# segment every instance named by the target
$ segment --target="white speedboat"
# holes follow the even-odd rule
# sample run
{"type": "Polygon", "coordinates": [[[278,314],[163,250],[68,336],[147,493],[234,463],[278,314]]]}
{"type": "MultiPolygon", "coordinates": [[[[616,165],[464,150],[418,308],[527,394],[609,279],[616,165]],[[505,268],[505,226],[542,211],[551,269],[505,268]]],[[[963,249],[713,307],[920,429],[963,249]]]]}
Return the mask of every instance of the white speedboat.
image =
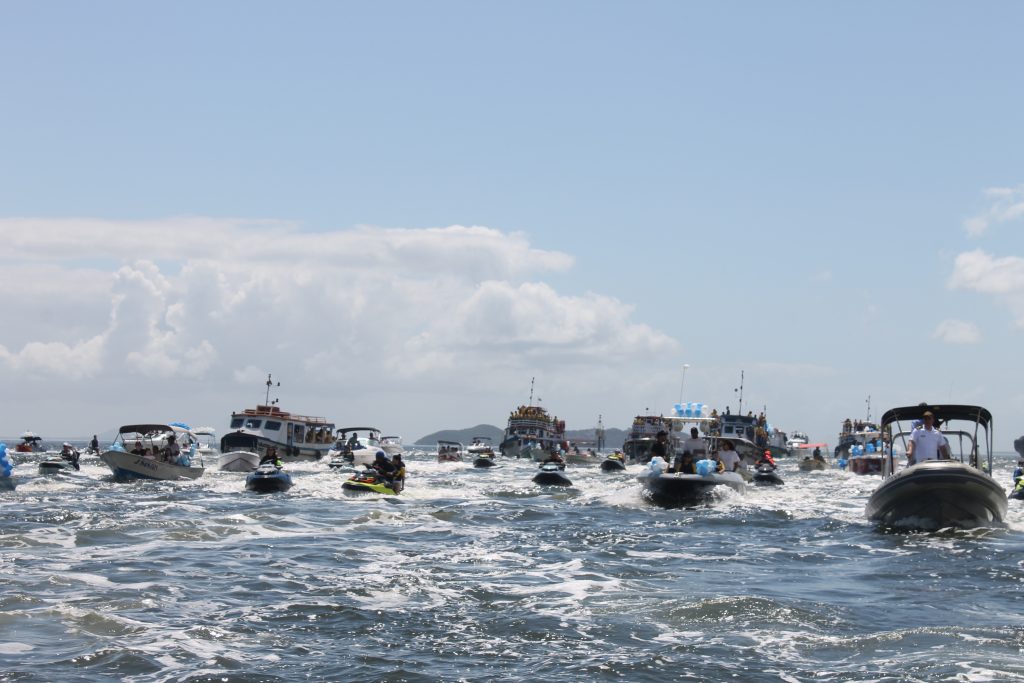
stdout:
{"type": "Polygon", "coordinates": [[[371,466],[375,459],[377,452],[385,452],[381,443],[381,431],[373,427],[346,427],[337,430],[335,441],[327,453],[331,467],[341,467],[342,461],[357,467],[364,466],[371,466]]]}
{"type": "Polygon", "coordinates": [[[869,520],[885,527],[908,529],[973,528],[1002,523],[1007,511],[1007,495],[1003,488],[986,472],[992,472],[992,416],[986,408],[969,405],[919,405],[891,409],[883,415],[880,432],[891,435],[892,443],[902,442],[905,448],[913,430],[912,421],[922,418],[927,409],[934,414],[936,427],[949,447],[949,459],[926,460],[897,471],[897,465],[890,449],[883,459],[883,481],[870,497],[864,512],[869,520]]]}
{"type": "Polygon", "coordinates": [[[123,425],[110,448],[100,454],[100,459],[112,469],[115,480],[145,479],[170,480],[185,479],[195,479],[201,476],[205,469],[197,450],[197,444],[190,430],[177,426],[162,424],[123,425]]]}
{"type": "Polygon", "coordinates": [[[466,453],[464,446],[461,442],[439,439],[437,442],[437,458],[438,462],[457,462],[462,461],[466,453]]]}
{"type": "Polygon", "coordinates": [[[380,441],[380,446],[388,456],[403,455],[403,451],[402,436],[391,435],[393,436],[381,436],[380,441]]]}
{"type": "Polygon", "coordinates": [[[251,450],[235,450],[221,453],[218,459],[218,469],[222,471],[241,472],[251,472],[258,468],[261,458],[260,454],[251,450]]]}
{"type": "Polygon", "coordinates": [[[466,450],[469,455],[476,456],[482,455],[488,457],[494,456],[494,451],[491,438],[484,436],[473,436],[471,443],[467,446],[466,450]]]}

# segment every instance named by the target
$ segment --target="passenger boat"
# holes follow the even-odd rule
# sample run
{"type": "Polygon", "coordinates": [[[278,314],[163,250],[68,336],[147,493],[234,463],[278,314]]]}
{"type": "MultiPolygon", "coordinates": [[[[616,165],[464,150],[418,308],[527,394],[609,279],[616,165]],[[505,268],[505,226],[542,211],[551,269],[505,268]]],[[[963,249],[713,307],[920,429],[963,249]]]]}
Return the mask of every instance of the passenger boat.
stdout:
{"type": "Polygon", "coordinates": [[[543,407],[532,405],[533,397],[533,383],[531,379],[530,404],[520,406],[510,413],[506,429],[499,447],[500,453],[506,457],[526,458],[541,462],[548,458],[551,452],[568,448],[565,439],[565,422],[550,415],[543,407]]]}
{"type": "Polygon", "coordinates": [[[835,460],[840,461],[845,460],[850,472],[861,475],[881,474],[883,457],[886,446],[882,431],[877,423],[870,421],[859,421],[853,422],[845,420],[839,435],[839,440],[834,452],[835,460]]]}
{"type": "Polygon", "coordinates": [[[139,424],[122,426],[110,448],[100,454],[100,459],[111,469],[116,480],[146,479],[166,480],[195,479],[203,474],[204,468],[194,437],[190,431],[182,427],[163,424],[139,424]],[[175,457],[167,453],[176,447],[179,454],[175,457]]]}
{"type": "Polygon", "coordinates": [[[295,414],[281,410],[275,405],[259,405],[255,407],[232,413],[230,427],[232,431],[224,435],[219,443],[222,454],[232,451],[250,451],[262,457],[269,447],[275,447],[283,460],[315,461],[325,456],[334,444],[333,433],[334,425],[325,418],[295,414]]]}
{"type": "MultiPolygon", "coordinates": [[[[635,416],[623,445],[623,453],[629,462],[645,464],[651,460],[651,449],[656,440],[657,434],[661,431],[670,432],[671,428],[669,421],[662,415],[648,415],[635,416]]],[[[697,420],[711,421],[706,418],[693,418],[697,420]]]]}
{"type": "Polygon", "coordinates": [[[949,446],[950,459],[926,460],[897,471],[897,464],[890,449],[883,459],[883,481],[871,495],[865,509],[865,517],[881,526],[903,529],[973,528],[1001,524],[1007,512],[1007,495],[1003,488],[987,473],[992,471],[993,442],[991,413],[983,407],[971,405],[919,405],[890,409],[882,417],[881,432],[892,434],[892,443],[901,442],[905,449],[913,428],[913,421],[923,418],[924,411],[931,411],[935,417],[935,425],[949,446]]]}
{"type": "Polygon", "coordinates": [[[378,452],[385,452],[381,442],[381,433],[379,429],[372,427],[345,427],[337,430],[335,441],[328,451],[329,465],[332,469],[345,467],[346,464],[358,467],[363,466],[369,467],[374,461],[378,452]]]}

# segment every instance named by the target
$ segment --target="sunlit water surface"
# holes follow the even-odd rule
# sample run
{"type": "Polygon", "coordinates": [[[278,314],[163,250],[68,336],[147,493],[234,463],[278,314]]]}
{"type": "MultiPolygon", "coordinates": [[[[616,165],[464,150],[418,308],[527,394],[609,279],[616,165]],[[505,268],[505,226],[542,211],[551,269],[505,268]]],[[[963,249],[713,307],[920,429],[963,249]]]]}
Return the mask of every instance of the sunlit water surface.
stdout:
{"type": "MultiPolygon", "coordinates": [[[[878,531],[863,518],[865,501],[880,480],[836,471],[799,473],[792,460],[782,464],[786,485],[726,492],[708,507],[664,510],[645,503],[633,475],[570,466],[571,489],[541,488],[531,482],[532,464],[506,460],[491,470],[411,456],[408,489],[398,498],[343,496],[340,475],[319,462],[288,465],[296,484],[287,494],[258,495],[244,491],[244,475],[209,470],[197,481],[116,483],[98,459],[85,460],[79,474],[41,477],[31,461],[16,466],[17,490],[0,495],[0,681],[951,681],[1024,681],[1024,502],[1012,500],[1005,528],[900,534],[878,531]]],[[[994,475],[1008,490],[1013,459],[1004,453],[994,475]]]]}

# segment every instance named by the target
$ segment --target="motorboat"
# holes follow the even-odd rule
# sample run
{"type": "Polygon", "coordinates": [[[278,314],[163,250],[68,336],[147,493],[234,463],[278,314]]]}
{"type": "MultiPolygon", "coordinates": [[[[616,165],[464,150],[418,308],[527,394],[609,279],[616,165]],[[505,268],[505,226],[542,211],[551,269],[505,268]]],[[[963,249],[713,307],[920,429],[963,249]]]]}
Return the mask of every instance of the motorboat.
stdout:
{"type": "Polygon", "coordinates": [[[221,454],[218,445],[216,434],[216,430],[212,427],[205,426],[192,429],[194,435],[197,443],[197,453],[206,461],[214,462],[219,460],[221,454]]]}
{"type": "Polygon", "coordinates": [[[601,462],[600,466],[601,472],[618,472],[625,471],[625,455],[620,451],[616,451],[609,455],[601,462]]]}
{"type": "Polygon", "coordinates": [[[69,443],[65,442],[62,447],[59,457],[54,457],[48,458],[39,463],[38,470],[40,474],[45,475],[59,474],[68,471],[76,471],[80,470],[79,460],[81,456],[80,452],[69,443]]]}
{"type": "Polygon", "coordinates": [[[437,442],[437,462],[458,462],[462,461],[465,450],[463,444],[459,442],[439,439],[437,442]]]}
{"type": "MultiPolygon", "coordinates": [[[[221,471],[240,472],[251,472],[258,468],[260,462],[262,457],[257,451],[239,447],[238,450],[232,450],[221,453],[218,459],[218,469],[221,471]]],[[[258,444],[254,441],[251,445],[252,449],[258,448],[258,444]]]]}
{"type": "Polygon", "coordinates": [[[495,454],[491,438],[484,436],[473,436],[470,444],[466,448],[467,454],[474,456],[488,456],[493,457],[495,454]]]}
{"type": "Polygon", "coordinates": [[[201,476],[206,468],[197,452],[197,444],[190,430],[179,426],[153,423],[127,425],[120,427],[117,437],[108,449],[100,454],[101,460],[110,467],[116,480],[147,479],[166,480],[195,479],[201,476]]]}
{"type": "Polygon", "coordinates": [[[343,493],[350,494],[359,494],[374,493],[388,495],[397,495],[403,488],[395,482],[391,482],[381,477],[377,471],[367,466],[363,471],[356,472],[342,484],[343,493]]]}
{"type": "Polygon", "coordinates": [[[752,479],[753,483],[760,485],[780,485],[785,483],[778,473],[776,466],[767,463],[763,463],[756,466],[752,479]]]}
{"type": "Polygon", "coordinates": [[[342,467],[341,462],[358,467],[372,465],[378,452],[385,452],[381,443],[381,433],[379,429],[372,427],[345,427],[337,430],[334,443],[327,453],[332,468],[342,467]]]}
{"type": "Polygon", "coordinates": [[[392,435],[390,436],[380,436],[380,446],[388,456],[401,455],[403,454],[402,436],[392,435]]]}
{"type": "Polygon", "coordinates": [[[542,406],[533,406],[533,381],[531,381],[530,402],[526,405],[521,405],[510,413],[504,435],[499,447],[500,453],[506,457],[525,458],[538,462],[544,461],[552,451],[567,445],[565,441],[565,421],[551,415],[542,406]]]}
{"type": "Polygon", "coordinates": [[[302,415],[285,411],[276,406],[278,399],[270,400],[270,390],[274,385],[269,374],[266,383],[267,389],[264,404],[231,413],[230,431],[220,439],[220,452],[225,453],[232,451],[251,451],[264,456],[272,446],[283,461],[316,461],[328,455],[334,443],[334,424],[323,417],[302,415]]]}
{"type": "Polygon", "coordinates": [[[809,436],[804,432],[796,430],[787,435],[786,443],[786,447],[789,452],[788,456],[796,456],[798,451],[809,443],[809,436]]]}
{"type": "Polygon", "coordinates": [[[798,469],[803,472],[818,471],[825,471],[828,467],[827,462],[822,458],[817,458],[810,456],[806,456],[798,462],[798,469]]]}
{"type": "Polygon", "coordinates": [[[901,529],[973,528],[1001,524],[1007,512],[1007,495],[1003,488],[987,472],[992,472],[992,416],[988,410],[980,406],[952,404],[918,405],[889,409],[881,419],[881,432],[891,435],[893,444],[902,443],[905,451],[914,429],[913,421],[922,419],[926,410],[934,414],[935,430],[942,426],[940,434],[948,448],[948,459],[928,459],[898,470],[891,448],[883,460],[883,481],[870,496],[865,509],[866,518],[880,526],[901,529]]]}
{"type": "Polygon", "coordinates": [[[533,483],[546,486],[572,486],[572,481],[564,474],[565,463],[555,462],[545,462],[540,464],[539,469],[532,479],[533,483]]]}
{"type": "Polygon", "coordinates": [[[562,456],[567,464],[578,465],[600,465],[606,458],[599,455],[592,450],[588,449],[580,451],[578,448],[572,448],[562,456]]]}
{"type": "Polygon", "coordinates": [[[661,507],[669,508],[686,507],[701,504],[711,500],[716,489],[724,487],[740,493],[745,491],[746,486],[743,476],[737,472],[716,472],[716,461],[708,459],[696,461],[697,474],[666,473],[667,464],[659,457],[655,457],[644,471],[637,476],[637,480],[642,484],[642,494],[645,499],[661,507]]]}
{"type": "Polygon", "coordinates": [[[282,492],[288,491],[292,487],[293,483],[291,476],[280,467],[269,462],[260,465],[246,477],[245,488],[250,491],[259,493],[282,492]]]}
{"type": "Polygon", "coordinates": [[[39,453],[44,451],[41,437],[30,431],[26,431],[20,435],[21,442],[16,445],[14,451],[20,453],[39,453]]]}

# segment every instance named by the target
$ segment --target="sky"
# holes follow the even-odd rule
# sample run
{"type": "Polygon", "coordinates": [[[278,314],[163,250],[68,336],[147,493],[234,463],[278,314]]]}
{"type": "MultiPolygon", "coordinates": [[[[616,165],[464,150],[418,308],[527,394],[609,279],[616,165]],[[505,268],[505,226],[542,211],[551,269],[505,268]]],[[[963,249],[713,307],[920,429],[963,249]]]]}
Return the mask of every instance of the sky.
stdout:
{"type": "Polygon", "coordinates": [[[509,412],[531,398],[576,429],[629,426],[635,414],[668,413],[679,400],[740,409],[766,412],[771,425],[833,444],[842,422],[921,402],[982,404],[993,413],[996,450],[1008,450],[1024,429],[1024,391],[1018,359],[1024,340],[1024,93],[1020,85],[1024,4],[1017,2],[339,2],[96,2],[0,0],[0,383],[0,436],[84,437],[135,422],[180,421],[226,430],[231,413],[264,401],[268,373],[281,408],[415,439],[433,431],[505,423],[509,412]]]}

